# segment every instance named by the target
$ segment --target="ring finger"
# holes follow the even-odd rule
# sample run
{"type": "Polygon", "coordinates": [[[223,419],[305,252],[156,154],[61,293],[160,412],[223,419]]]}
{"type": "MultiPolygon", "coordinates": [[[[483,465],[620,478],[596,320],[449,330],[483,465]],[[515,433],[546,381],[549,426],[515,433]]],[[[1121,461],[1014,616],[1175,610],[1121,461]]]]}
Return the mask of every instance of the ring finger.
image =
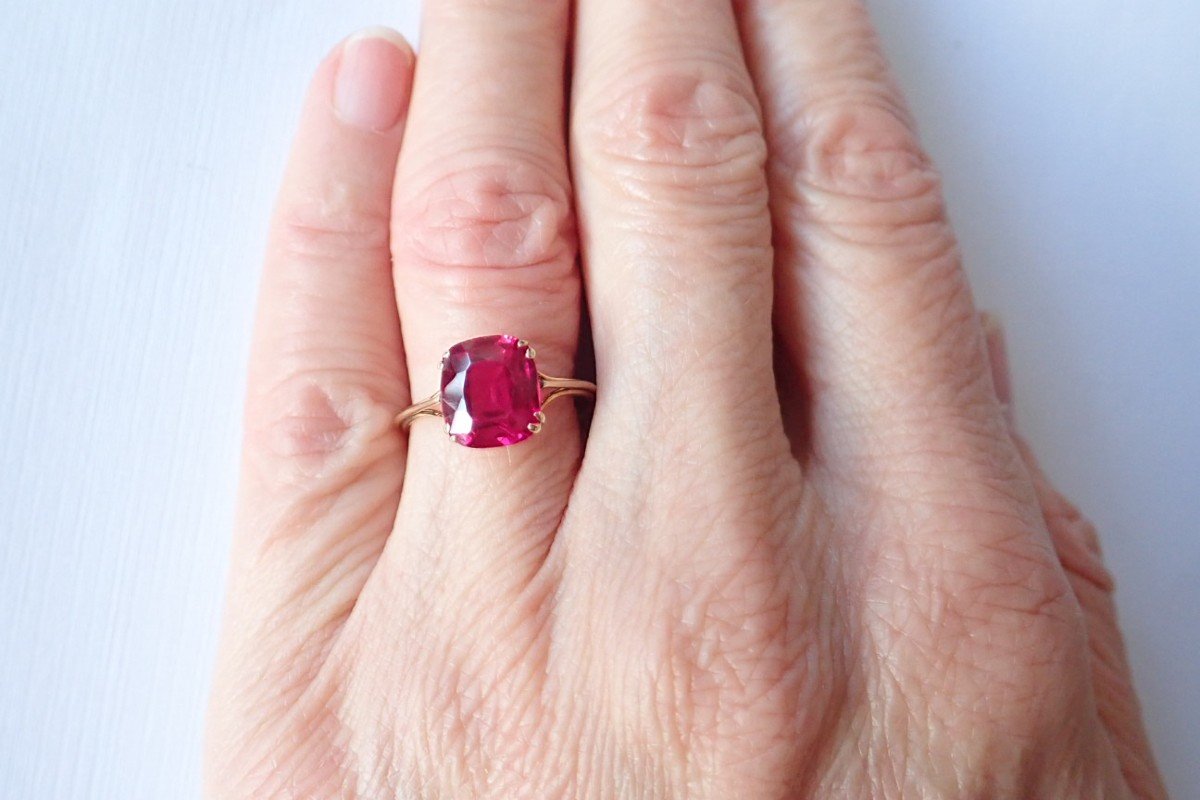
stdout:
{"type": "MultiPolygon", "coordinates": [[[[437,390],[441,355],[455,343],[486,334],[513,334],[535,344],[538,366],[548,374],[570,375],[578,335],[580,296],[565,150],[563,73],[568,25],[567,0],[533,4],[512,1],[434,0],[425,4],[420,55],[407,138],[401,152],[393,209],[393,259],[398,304],[413,397],[419,400],[437,390]]],[[[572,481],[579,452],[578,431],[570,403],[555,404],[544,433],[514,448],[469,449],[449,443],[439,425],[416,422],[411,429],[408,467],[397,527],[397,548],[417,539],[421,550],[450,552],[445,563],[505,564],[505,575],[529,575],[541,562],[572,481]],[[454,524],[432,525],[426,521],[450,516],[454,524]],[[464,563],[458,548],[469,549],[471,559],[464,563]]]]}

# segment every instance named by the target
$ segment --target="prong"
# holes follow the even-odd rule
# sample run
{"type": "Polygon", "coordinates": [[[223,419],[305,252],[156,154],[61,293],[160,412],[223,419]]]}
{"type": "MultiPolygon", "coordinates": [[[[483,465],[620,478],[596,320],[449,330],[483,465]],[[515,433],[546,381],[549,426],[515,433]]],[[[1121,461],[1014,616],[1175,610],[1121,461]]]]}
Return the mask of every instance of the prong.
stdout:
{"type": "Polygon", "coordinates": [[[542,428],[542,423],[528,423],[527,428],[531,433],[536,434],[540,432],[542,428]]]}
{"type": "Polygon", "coordinates": [[[526,346],[526,357],[531,360],[536,358],[536,351],[531,347],[526,346]]]}
{"type": "Polygon", "coordinates": [[[529,341],[525,339],[517,339],[517,346],[523,348],[529,348],[529,341]]]}
{"type": "Polygon", "coordinates": [[[448,360],[450,354],[449,350],[448,350],[443,353],[441,358],[443,362],[447,360],[448,360]]]}
{"type": "Polygon", "coordinates": [[[546,419],[544,412],[540,411],[536,411],[538,412],[534,412],[534,417],[538,423],[545,423],[546,419]]]}
{"type": "Polygon", "coordinates": [[[443,429],[445,433],[449,435],[451,432],[451,428],[450,424],[447,422],[443,424],[443,429]]]}

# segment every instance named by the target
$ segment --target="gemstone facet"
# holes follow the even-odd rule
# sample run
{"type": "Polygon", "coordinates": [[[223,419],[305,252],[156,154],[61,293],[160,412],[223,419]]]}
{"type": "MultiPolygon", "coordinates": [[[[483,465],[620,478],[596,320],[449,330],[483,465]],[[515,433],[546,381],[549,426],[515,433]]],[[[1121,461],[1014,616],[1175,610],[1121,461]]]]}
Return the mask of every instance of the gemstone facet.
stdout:
{"type": "Polygon", "coordinates": [[[441,410],[450,435],[457,443],[470,447],[481,448],[513,445],[531,437],[540,421],[543,398],[538,371],[527,344],[513,336],[495,335],[475,338],[453,345],[443,359],[441,381],[441,410]]]}

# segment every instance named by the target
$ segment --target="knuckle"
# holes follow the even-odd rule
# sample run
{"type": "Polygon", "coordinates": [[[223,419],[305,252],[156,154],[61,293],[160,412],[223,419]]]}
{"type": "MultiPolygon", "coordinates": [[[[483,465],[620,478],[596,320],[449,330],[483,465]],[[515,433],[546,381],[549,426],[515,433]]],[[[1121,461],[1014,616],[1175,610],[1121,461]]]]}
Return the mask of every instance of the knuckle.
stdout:
{"type": "Polygon", "coordinates": [[[648,186],[658,190],[673,188],[722,201],[765,196],[766,146],[758,110],[751,87],[731,78],[728,67],[707,60],[665,67],[654,65],[625,76],[620,85],[595,97],[594,109],[577,117],[575,136],[582,146],[582,154],[598,174],[608,176],[619,184],[626,194],[643,197],[648,186]]]}
{"type": "Polygon", "coordinates": [[[1016,690],[1045,684],[1070,672],[1084,647],[1085,630],[1082,612],[1065,577],[1057,567],[1055,554],[1039,537],[1036,523],[1024,513],[968,510],[940,506],[940,515],[954,535],[912,536],[890,543],[876,554],[875,579],[884,596],[895,598],[898,590],[907,599],[908,607],[880,607],[871,618],[884,624],[872,630],[875,641],[901,646],[911,657],[909,665],[919,669],[957,670],[972,685],[996,679],[1016,690]],[[963,558],[962,531],[971,531],[971,558],[963,558]]]}
{"type": "Polygon", "coordinates": [[[799,178],[815,189],[854,198],[885,201],[904,200],[925,195],[937,188],[936,176],[910,125],[893,106],[885,102],[854,98],[837,98],[810,106],[800,124],[805,141],[799,178]]]}
{"type": "Polygon", "coordinates": [[[392,421],[396,407],[384,399],[388,393],[377,378],[366,376],[348,376],[339,370],[314,370],[293,374],[250,395],[247,402],[245,432],[248,460],[260,476],[274,483],[289,485],[328,482],[332,491],[340,480],[353,478],[363,467],[391,453],[398,442],[392,421]]]}
{"type": "Polygon", "coordinates": [[[485,153],[480,165],[441,173],[398,203],[395,237],[399,266],[448,271],[490,269],[503,270],[571,265],[574,254],[574,230],[570,194],[564,178],[552,168],[525,157],[485,153]]]}
{"type": "Polygon", "coordinates": [[[940,177],[919,143],[913,129],[893,103],[870,97],[837,97],[810,107],[791,125],[799,144],[785,153],[785,168],[789,170],[788,186],[802,213],[844,238],[865,243],[903,244],[907,242],[944,241],[948,236],[940,177]]]}
{"type": "MultiPolygon", "coordinates": [[[[753,524],[710,525],[700,541],[682,542],[648,558],[662,601],[646,618],[648,637],[660,643],[655,649],[659,656],[654,664],[656,717],[663,724],[680,726],[676,732],[700,747],[719,747],[727,735],[729,719],[752,714],[762,725],[743,742],[745,754],[775,746],[794,719],[778,699],[804,694],[817,702],[821,695],[814,682],[810,662],[825,655],[818,637],[808,635],[807,624],[813,611],[794,589],[795,572],[780,561],[780,543],[753,524]],[[689,553],[681,571],[678,559],[679,547],[689,553]]],[[[655,513],[672,513],[666,507],[655,513]]]]}
{"type": "MultiPolygon", "coordinates": [[[[506,604],[449,601],[445,589],[432,591],[421,576],[389,574],[379,580],[405,582],[393,588],[416,593],[405,606],[411,625],[400,628],[400,642],[414,646],[419,655],[390,687],[391,701],[381,708],[382,719],[402,735],[367,744],[380,747],[376,758],[390,765],[389,774],[409,776],[399,787],[391,780],[355,797],[459,797],[514,796],[496,788],[519,785],[533,790],[520,796],[561,796],[536,791],[544,773],[539,770],[517,772],[515,766],[544,763],[538,756],[550,752],[550,717],[535,699],[549,697],[541,672],[530,666],[545,658],[544,618],[505,614],[506,604]],[[409,730],[421,731],[420,740],[402,736],[409,730]],[[456,777],[447,777],[447,764],[453,764],[456,777]],[[419,784],[427,791],[404,791],[419,784]],[[497,631],[506,632],[500,642],[497,631]]],[[[351,702],[378,697],[379,686],[366,656],[372,645],[365,626],[359,625],[349,647],[341,654],[353,686],[351,702]]],[[[385,602],[394,597],[390,590],[373,603],[385,602]]]]}
{"type": "Polygon", "coordinates": [[[306,260],[330,260],[360,253],[386,253],[389,237],[389,216],[387,211],[366,208],[356,201],[350,186],[336,184],[323,188],[318,197],[281,206],[277,215],[273,238],[275,247],[284,255],[306,260]]]}
{"type": "Polygon", "coordinates": [[[1101,542],[1095,525],[1082,512],[1077,505],[1056,489],[1051,489],[1044,508],[1048,524],[1052,527],[1060,527],[1068,532],[1070,536],[1084,546],[1086,550],[1098,557],[1102,555],[1101,542]]]}

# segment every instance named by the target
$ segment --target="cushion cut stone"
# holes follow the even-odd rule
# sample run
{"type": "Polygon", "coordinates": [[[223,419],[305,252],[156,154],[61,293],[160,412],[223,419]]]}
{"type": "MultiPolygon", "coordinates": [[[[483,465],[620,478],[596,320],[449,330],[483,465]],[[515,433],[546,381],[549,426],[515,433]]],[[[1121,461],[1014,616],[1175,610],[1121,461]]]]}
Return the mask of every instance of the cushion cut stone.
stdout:
{"type": "Polygon", "coordinates": [[[542,392],[536,365],[526,346],[513,336],[498,335],[475,338],[453,345],[443,360],[441,382],[441,409],[450,434],[458,444],[479,448],[513,445],[532,436],[531,425],[536,425],[542,405],[542,392]]]}

